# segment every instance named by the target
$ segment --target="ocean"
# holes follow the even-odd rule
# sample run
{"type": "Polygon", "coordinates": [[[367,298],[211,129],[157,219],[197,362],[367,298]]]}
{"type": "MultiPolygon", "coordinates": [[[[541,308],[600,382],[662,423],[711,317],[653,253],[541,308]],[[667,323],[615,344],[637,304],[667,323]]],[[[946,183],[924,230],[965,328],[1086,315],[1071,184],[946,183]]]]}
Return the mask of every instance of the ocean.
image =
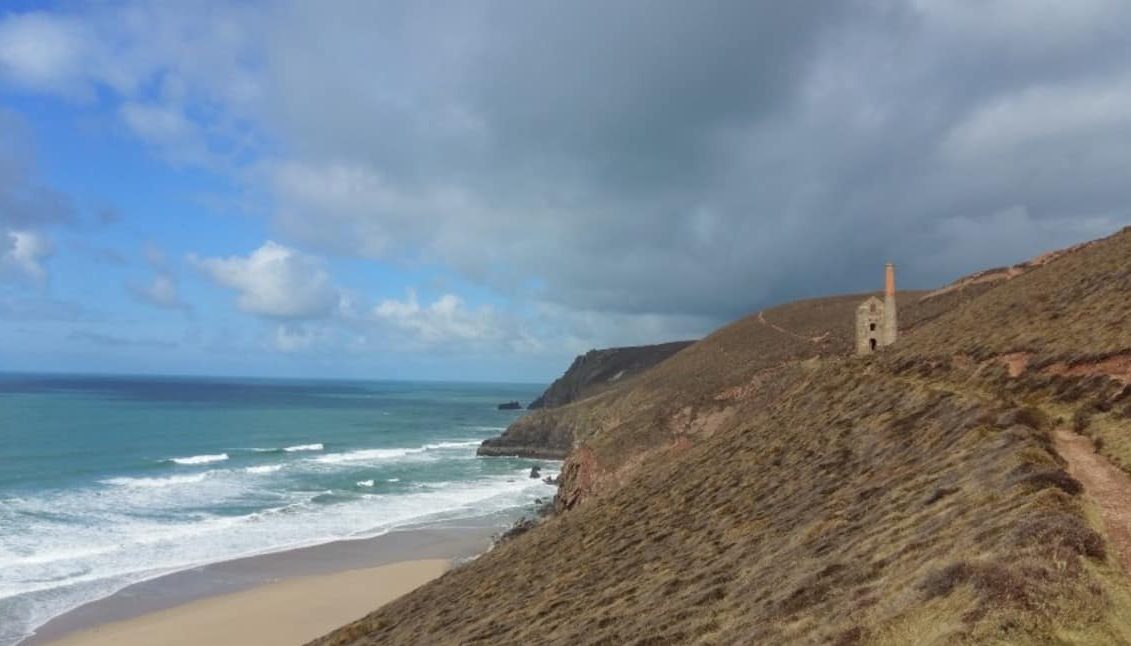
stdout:
{"type": "Polygon", "coordinates": [[[476,458],[476,445],[499,432],[523,412],[495,410],[498,402],[533,400],[541,385],[183,378],[0,375],[0,646],[14,644],[53,617],[142,580],[209,563],[346,539],[369,538],[399,527],[449,523],[457,519],[497,517],[500,524],[529,511],[537,498],[552,497],[554,488],[528,476],[532,464],[542,465],[545,475],[556,474],[558,463],[506,458],[476,458]]]}

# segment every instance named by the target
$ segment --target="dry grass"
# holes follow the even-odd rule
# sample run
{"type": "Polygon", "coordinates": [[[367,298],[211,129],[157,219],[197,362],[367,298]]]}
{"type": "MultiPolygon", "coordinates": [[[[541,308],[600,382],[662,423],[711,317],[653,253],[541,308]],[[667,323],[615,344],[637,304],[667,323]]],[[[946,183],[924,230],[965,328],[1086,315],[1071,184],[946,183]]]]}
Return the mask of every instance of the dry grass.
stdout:
{"type": "Polygon", "coordinates": [[[916,335],[899,349],[903,353],[944,355],[958,350],[983,360],[1013,352],[1031,352],[1036,368],[1059,360],[1073,363],[1101,358],[1127,350],[1131,345],[1131,262],[1131,228],[1097,243],[1058,258],[987,292],[972,302],[949,312],[916,335]]]}
{"type": "Polygon", "coordinates": [[[1097,518],[1053,447],[1050,429],[1073,420],[1102,441],[1102,450],[1131,463],[1125,410],[1131,398],[1116,378],[1082,372],[1042,373],[1056,362],[1074,365],[1130,350],[1131,232],[1125,232],[993,286],[977,282],[978,294],[955,290],[926,301],[905,297],[900,316],[913,332],[895,350],[864,358],[847,357],[856,296],[802,302],[765,312],[765,320],[792,333],[781,333],[753,316],[726,327],[619,389],[540,415],[540,424],[567,430],[578,447],[566,465],[561,514],[446,576],[319,641],[324,644],[395,643],[544,644],[793,643],[805,644],[1130,643],[1131,603],[1126,578],[1107,551],[1097,518]],[[1031,358],[1030,369],[1012,377],[1000,356],[1021,351],[1031,358]]]}
{"type": "Polygon", "coordinates": [[[860,376],[856,362],[835,362],[810,370],[798,367],[779,377],[790,389],[773,402],[746,401],[732,423],[680,454],[653,457],[638,476],[599,501],[560,516],[415,593],[330,636],[324,643],[850,643],[888,640],[929,616],[939,644],[1005,639],[1018,643],[1046,642],[1053,627],[1095,635],[1115,635],[1103,611],[1109,599],[1087,564],[1106,569],[1103,541],[1087,523],[1078,495],[1051,448],[1047,429],[1000,421],[1018,419],[982,401],[879,372],[860,376]]]}

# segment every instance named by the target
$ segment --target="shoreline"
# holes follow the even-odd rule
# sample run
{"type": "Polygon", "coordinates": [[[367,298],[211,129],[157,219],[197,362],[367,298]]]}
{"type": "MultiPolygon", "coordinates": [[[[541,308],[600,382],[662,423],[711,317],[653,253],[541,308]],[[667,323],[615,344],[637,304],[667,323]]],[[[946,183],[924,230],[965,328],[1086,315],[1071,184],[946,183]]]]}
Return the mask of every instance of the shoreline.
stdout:
{"type": "MultiPolygon", "coordinates": [[[[268,598],[283,606],[263,616],[276,624],[281,616],[299,617],[288,600],[334,598],[330,608],[354,609],[357,594],[368,607],[355,616],[331,619],[334,623],[308,640],[361,616],[436,577],[460,562],[477,556],[489,549],[491,536],[505,528],[500,518],[480,517],[437,526],[400,528],[372,538],[335,541],[318,545],[218,562],[166,574],[128,586],[111,595],[75,608],[48,621],[17,644],[23,646],[135,643],[125,639],[141,630],[151,641],[159,625],[171,632],[164,637],[175,637],[181,627],[190,627],[193,643],[205,640],[196,628],[221,620],[232,603],[243,609],[247,626],[226,640],[220,635],[209,637],[211,645],[258,643],[246,633],[252,621],[268,598]],[[113,633],[115,641],[102,641],[102,636],[113,633]],[[384,594],[377,599],[365,596],[374,591],[384,594]]],[[[321,623],[317,618],[306,617],[306,626],[321,623]]],[[[326,604],[310,603],[321,608],[326,604]]]]}

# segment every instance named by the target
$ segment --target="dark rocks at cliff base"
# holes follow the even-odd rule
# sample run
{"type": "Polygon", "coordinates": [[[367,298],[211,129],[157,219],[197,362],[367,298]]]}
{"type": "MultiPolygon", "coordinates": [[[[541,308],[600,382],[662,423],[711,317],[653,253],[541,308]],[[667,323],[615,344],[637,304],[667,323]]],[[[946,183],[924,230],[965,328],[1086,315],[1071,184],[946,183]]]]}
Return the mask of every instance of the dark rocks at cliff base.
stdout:
{"type": "Polygon", "coordinates": [[[537,507],[536,511],[537,515],[541,520],[552,516],[555,512],[555,507],[554,500],[550,498],[537,503],[536,506],[537,507]]]}
{"type": "Polygon", "coordinates": [[[645,371],[690,345],[693,341],[681,341],[655,345],[624,347],[593,350],[577,357],[567,371],[550,386],[544,393],[528,406],[530,410],[557,407],[597,394],[645,371]]]}
{"type": "Polygon", "coordinates": [[[522,406],[520,402],[516,401],[510,401],[510,402],[499,404],[497,407],[498,410],[521,410],[522,406]]]}
{"type": "Polygon", "coordinates": [[[518,457],[543,460],[563,460],[572,448],[572,433],[563,432],[551,427],[547,429],[527,416],[514,423],[501,436],[484,440],[477,450],[477,455],[491,457],[518,457]]]}
{"type": "Polygon", "coordinates": [[[537,526],[540,522],[536,519],[530,519],[522,517],[512,525],[513,526],[495,537],[494,542],[496,545],[513,539],[527,532],[537,526]]]}
{"type": "Polygon", "coordinates": [[[540,466],[536,466],[538,465],[532,467],[530,471],[529,478],[533,479],[537,479],[541,477],[540,472],[540,466]]]}
{"type": "Polygon", "coordinates": [[[555,478],[551,476],[546,476],[548,477],[543,478],[543,483],[549,485],[556,485],[559,483],[559,479],[555,478]]]}

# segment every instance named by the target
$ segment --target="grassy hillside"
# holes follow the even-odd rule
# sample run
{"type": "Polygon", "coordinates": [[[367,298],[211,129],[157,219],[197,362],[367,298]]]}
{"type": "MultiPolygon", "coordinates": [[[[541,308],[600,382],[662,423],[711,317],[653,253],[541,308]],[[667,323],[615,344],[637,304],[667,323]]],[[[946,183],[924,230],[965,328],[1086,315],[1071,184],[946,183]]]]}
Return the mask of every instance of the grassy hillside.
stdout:
{"type": "Polygon", "coordinates": [[[320,643],[581,643],[1082,644],[1131,643],[1131,598],[1126,577],[1109,549],[1095,511],[1052,447],[1051,429],[1071,424],[1104,440],[1103,452],[1130,443],[1131,423],[1120,415],[1131,401],[1119,358],[1131,351],[1128,268],[1131,232],[1123,233],[1003,279],[939,293],[901,295],[902,326],[911,331],[895,349],[873,357],[847,357],[855,296],[791,304],[731,324],[641,376],[632,385],[552,411],[555,424],[572,423],[578,446],[567,463],[560,507],[566,512],[396,602],[324,638],[320,643]]]}
{"type": "MultiPolygon", "coordinates": [[[[771,379],[774,371],[795,361],[847,354],[854,346],[854,309],[867,293],[799,301],[747,316],[719,330],[625,384],[563,407],[535,411],[518,420],[495,442],[508,447],[527,447],[524,454],[539,457],[563,457],[578,445],[586,448],[574,454],[565,468],[565,483],[558,500],[559,508],[569,508],[591,494],[624,481],[646,452],[669,445],[682,435],[710,432],[734,412],[733,401],[755,381],[771,379]]],[[[903,325],[914,326],[925,313],[934,317],[939,306],[933,302],[929,308],[920,304],[921,292],[900,292],[898,299],[903,325]]]]}
{"type": "Polygon", "coordinates": [[[1131,473],[1131,322],[1131,228],[1108,238],[1072,248],[1071,253],[1051,254],[1022,275],[1010,279],[1007,288],[991,290],[970,306],[951,311],[895,349],[890,359],[930,357],[948,365],[970,364],[980,369],[979,379],[993,383],[1000,396],[1042,401],[1077,430],[1094,438],[1100,453],[1131,473]]]}

